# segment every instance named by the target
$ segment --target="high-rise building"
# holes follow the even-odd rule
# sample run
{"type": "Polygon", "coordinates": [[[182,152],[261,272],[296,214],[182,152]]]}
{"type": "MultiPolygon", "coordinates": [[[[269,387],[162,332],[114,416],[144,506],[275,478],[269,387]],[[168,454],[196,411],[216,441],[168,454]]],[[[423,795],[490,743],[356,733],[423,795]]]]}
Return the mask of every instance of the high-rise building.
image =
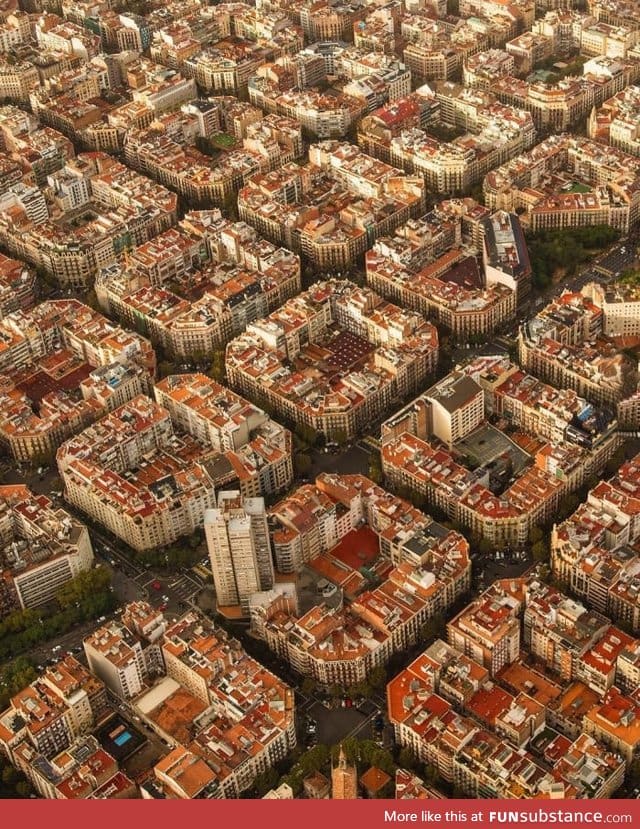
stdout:
{"type": "Polygon", "coordinates": [[[348,765],[346,756],[341,745],[337,766],[332,766],[332,799],[357,799],[357,771],[355,765],[348,765]]]}
{"type": "Polygon", "coordinates": [[[243,498],[238,490],[219,492],[217,508],[206,510],[204,523],[218,605],[225,606],[242,605],[246,610],[251,594],[272,588],[274,581],[274,574],[264,498],[243,498]]]}

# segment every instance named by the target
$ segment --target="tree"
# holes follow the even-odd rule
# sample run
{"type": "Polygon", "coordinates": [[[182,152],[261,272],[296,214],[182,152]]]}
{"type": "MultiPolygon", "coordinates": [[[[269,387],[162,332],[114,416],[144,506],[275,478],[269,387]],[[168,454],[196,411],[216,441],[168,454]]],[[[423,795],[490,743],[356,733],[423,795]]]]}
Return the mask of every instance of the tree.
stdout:
{"type": "Polygon", "coordinates": [[[368,683],[374,688],[379,690],[386,687],[386,670],[381,666],[377,666],[372,669],[368,675],[368,683]]]}
{"type": "Polygon", "coordinates": [[[27,686],[36,679],[37,674],[31,662],[25,657],[19,657],[4,667],[1,674],[0,685],[0,706],[4,709],[12,696],[27,686]]]}
{"type": "Polygon", "coordinates": [[[444,618],[441,614],[437,614],[425,622],[421,628],[419,636],[422,642],[429,642],[438,638],[445,638],[446,630],[446,623],[444,618]]]}
{"type": "Polygon", "coordinates": [[[270,768],[258,775],[254,781],[254,787],[260,797],[263,797],[264,795],[278,784],[278,774],[274,767],[270,767],[270,768]]]}
{"type": "Polygon", "coordinates": [[[493,552],[495,548],[493,544],[485,538],[480,538],[475,546],[479,554],[484,557],[489,555],[493,552]]]}
{"type": "Polygon", "coordinates": [[[21,798],[28,798],[34,792],[29,782],[25,779],[18,781],[15,787],[16,795],[21,798]]]}
{"type": "Polygon", "coordinates": [[[309,677],[305,677],[301,685],[300,689],[302,693],[307,696],[312,695],[317,689],[317,683],[309,677]]]}
{"type": "Polygon", "coordinates": [[[412,771],[418,771],[418,764],[416,756],[412,750],[406,747],[400,749],[398,756],[398,765],[402,768],[412,771]]]}
{"type": "Polygon", "coordinates": [[[369,456],[369,464],[368,471],[369,477],[374,483],[378,484],[382,482],[383,476],[383,472],[379,453],[373,451],[369,456]]]}
{"type": "Polygon", "coordinates": [[[111,575],[109,570],[103,566],[81,573],[62,586],[56,594],[57,600],[62,608],[66,608],[94,597],[108,590],[111,585],[111,575]]]}
{"type": "Polygon", "coordinates": [[[534,561],[539,563],[546,562],[549,557],[549,550],[548,546],[546,542],[542,540],[535,542],[532,546],[532,552],[534,561]]]}
{"type": "Polygon", "coordinates": [[[528,245],[533,274],[534,286],[540,291],[549,286],[555,274],[570,276],[576,273],[579,266],[590,258],[592,254],[606,247],[619,238],[619,232],[606,224],[589,227],[557,230],[545,230],[531,235],[528,240],[528,245]]]}
{"type": "Polygon", "coordinates": [[[426,496],[422,493],[416,490],[411,492],[410,501],[415,508],[422,510],[426,507],[427,501],[426,496]]]}
{"type": "Polygon", "coordinates": [[[561,500],[558,506],[557,516],[557,520],[562,521],[574,512],[580,504],[580,500],[578,496],[574,494],[566,494],[561,500]]]}
{"type": "Polygon", "coordinates": [[[438,784],[440,780],[440,776],[438,771],[436,767],[429,763],[424,765],[423,780],[427,786],[433,786],[438,784]]]}
{"type": "Polygon", "coordinates": [[[294,456],[294,464],[296,475],[300,477],[304,476],[309,470],[311,468],[312,462],[308,455],[303,453],[296,453],[294,456]]]}
{"type": "Polygon", "coordinates": [[[302,755],[297,765],[305,776],[321,770],[324,766],[328,764],[329,758],[329,748],[323,744],[318,744],[302,755]]]}
{"type": "Polygon", "coordinates": [[[159,378],[163,379],[168,376],[175,373],[175,365],[173,362],[166,360],[160,360],[157,365],[157,369],[159,378]]]}
{"type": "Polygon", "coordinates": [[[616,474],[616,473],[625,460],[625,455],[624,446],[620,446],[615,452],[606,464],[604,470],[604,477],[609,478],[616,474]]]}
{"type": "Polygon", "coordinates": [[[224,349],[217,349],[210,354],[211,359],[211,363],[208,374],[209,377],[219,383],[223,382],[226,374],[225,361],[225,353],[224,349]]]}
{"type": "Polygon", "coordinates": [[[348,439],[347,435],[346,430],[339,428],[333,430],[333,440],[341,446],[343,446],[346,444],[348,439]]]}
{"type": "Polygon", "coordinates": [[[26,798],[33,794],[33,790],[23,774],[10,765],[8,761],[0,755],[0,799],[26,798]]]}
{"type": "Polygon", "coordinates": [[[319,436],[317,430],[308,424],[301,422],[296,424],[295,431],[303,442],[308,446],[312,446],[316,444],[319,436]]]}
{"type": "Polygon", "coordinates": [[[543,540],[544,534],[541,528],[537,526],[531,528],[529,535],[529,540],[532,545],[538,542],[543,540]]]}

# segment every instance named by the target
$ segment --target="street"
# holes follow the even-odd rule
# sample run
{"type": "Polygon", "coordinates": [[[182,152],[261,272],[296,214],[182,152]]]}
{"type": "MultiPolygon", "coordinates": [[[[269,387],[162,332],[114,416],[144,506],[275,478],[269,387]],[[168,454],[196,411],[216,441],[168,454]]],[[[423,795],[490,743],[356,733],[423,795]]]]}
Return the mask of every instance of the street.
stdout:
{"type": "MultiPolygon", "coordinates": [[[[163,574],[143,568],[112,534],[97,527],[78,511],[62,500],[62,485],[55,466],[33,470],[1,458],[0,470],[6,483],[24,483],[36,492],[44,494],[88,524],[97,563],[111,571],[116,609],[105,619],[118,618],[124,606],[131,601],[145,600],[173,620],[190,608],[197,609],[211,593],[189,568],[172,574],[163,574]]],[[[374,737],[372,725],[385,703],[382,696],[374,701],[367,700],[359,707],[327,708],[319,694],[300,695],[300,723],[310,716],[317,724],[316,740],[331,746],[348,736],[374,737]]],[[[591,280],[610,281],[636,262],[636,240],[627,239],[620,241],[599,256],[576,276],[540,294],[536,306],[564,290],[579,290],[591,280]]],[[[311,464],[305,480],[312,481],[317,475],[328,472],[369,475],[370,452],[361,440],[343,450],[309,449],[311,464]]],[[[99,626],[99,620],[79,624],[74,630],[34,647],[29,656],[38,667],[50,664],[69,650],[83,661],[82,641],[99,626]]],[[[301,679],[282,661],[268,651],[265,645],[251,637],[246,625],[234,626],[234,633],[252,655],[290,684],[299,687],[301,679]]],[[[530,559],[521,561],[499,560],[485,556],[474,560],[475,582],[477,590],[499,578],[518,575],[530,566],[530,559]]],[[[511,341],[501,336],[496,336],[483,345],[456,347],[452,353],[454,363],[495,351],[507,352],[511,341]]],[[[370,432],[375,435],[376,424],[371,423],[370,432]]]]}

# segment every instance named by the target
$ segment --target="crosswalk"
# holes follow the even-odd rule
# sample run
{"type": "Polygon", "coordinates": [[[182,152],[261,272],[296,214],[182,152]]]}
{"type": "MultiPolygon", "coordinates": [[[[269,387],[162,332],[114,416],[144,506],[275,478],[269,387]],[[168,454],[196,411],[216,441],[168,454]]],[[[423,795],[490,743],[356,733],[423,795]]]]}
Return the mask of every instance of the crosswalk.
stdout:
{"type": "Polygon", "coordinates": [[[171,593],[181,601],[185,601],[191,598],[202,589],[202,586],[188,576],[184,575],[174,582],[170,582],[168,586],[171,593]]]}
{"type": "Polygon", "coordinates": [[[159,577],[151,573],[146,572],[137,576],[135,580],[141,588],[145,589],[152,595],[157,592],[151,587],[155,581],[160,582],[160,589],[157,591],[158,596],[166,594],[178,601],[185,601],[192,600],[195,595],[202,589],[202,585],[188,575],[173,576],[168,579],[165,577],[159,577]]]}

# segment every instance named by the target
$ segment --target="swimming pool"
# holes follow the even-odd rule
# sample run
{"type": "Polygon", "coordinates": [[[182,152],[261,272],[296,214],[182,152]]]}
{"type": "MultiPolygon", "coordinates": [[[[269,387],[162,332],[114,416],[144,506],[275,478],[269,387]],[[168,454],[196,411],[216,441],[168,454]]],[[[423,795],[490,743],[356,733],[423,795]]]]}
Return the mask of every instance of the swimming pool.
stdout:
{"type": "Polygon", "coordinates": [[[131,739],[131,735],[129,731],[124,731],[120,734],[114,738],[114,743],[118,746],[122,746],[131,739]]]}

